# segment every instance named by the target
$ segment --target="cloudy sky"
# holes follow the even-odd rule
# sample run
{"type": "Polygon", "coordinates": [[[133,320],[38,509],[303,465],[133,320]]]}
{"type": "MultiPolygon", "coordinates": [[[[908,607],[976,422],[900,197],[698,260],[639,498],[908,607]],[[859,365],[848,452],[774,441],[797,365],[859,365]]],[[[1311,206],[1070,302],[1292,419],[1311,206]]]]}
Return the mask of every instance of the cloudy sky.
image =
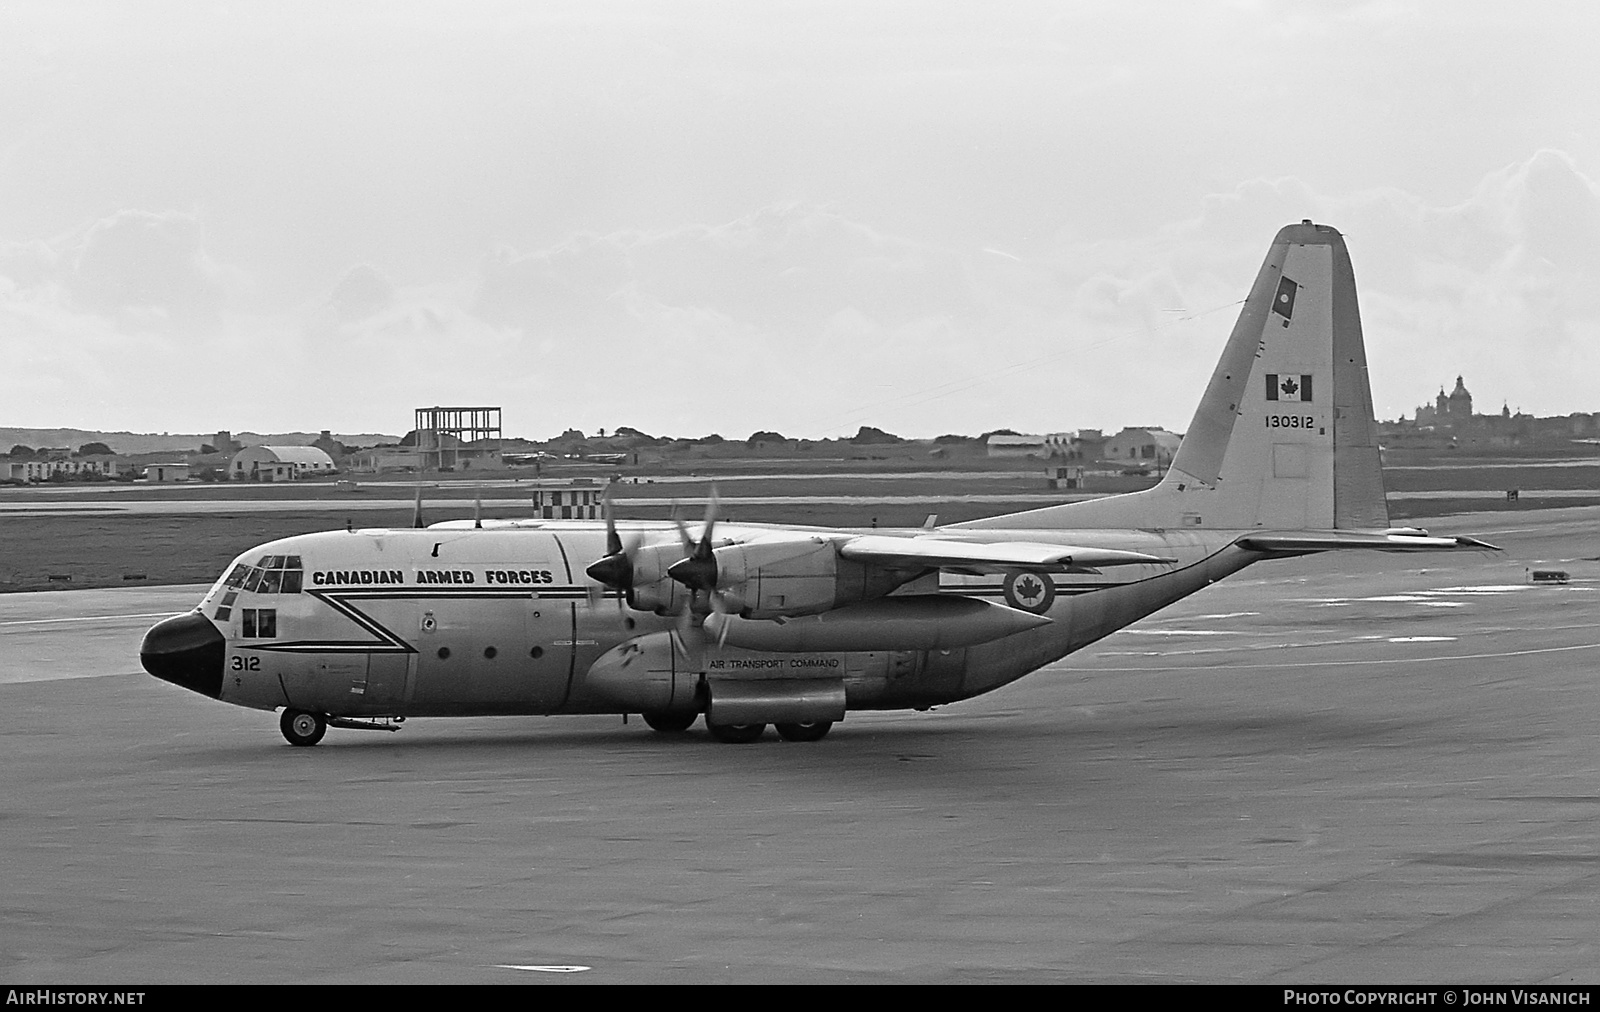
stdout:
{"type": "Polygon", "coordinates": [[[1407,413],[1463,373],[1481,411],[1509,405],[1540,415],[1600,408],[1600,4],[1481,2],[664,2],[6,2],[0,6],[0,425],[170,431],[406,431],[416,405],[503,404],[508,434],[547,437],[569,426],[742,436],[758,428],[817,438],[873,425],[906,435],[1159,424],[1182,431],[1275,228],[1309,216],[1346,232],[1358,275],[1378,415],[1407,413]]]}

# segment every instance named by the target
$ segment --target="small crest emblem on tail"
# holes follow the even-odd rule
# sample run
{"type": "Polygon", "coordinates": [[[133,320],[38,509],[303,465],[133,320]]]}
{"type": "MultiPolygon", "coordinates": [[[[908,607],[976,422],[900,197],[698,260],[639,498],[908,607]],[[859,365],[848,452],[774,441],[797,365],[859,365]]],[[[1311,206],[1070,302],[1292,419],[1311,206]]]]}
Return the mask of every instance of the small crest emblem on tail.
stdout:
{"type": "Polygon", "coordinates": [[[1288,320],[1292,319],[1297,291],[1299,286],[1296,282],[1287,277],[1281,277],[1272,305],[1272,311],[1285,318],[1285,327],[1288,320]]]}

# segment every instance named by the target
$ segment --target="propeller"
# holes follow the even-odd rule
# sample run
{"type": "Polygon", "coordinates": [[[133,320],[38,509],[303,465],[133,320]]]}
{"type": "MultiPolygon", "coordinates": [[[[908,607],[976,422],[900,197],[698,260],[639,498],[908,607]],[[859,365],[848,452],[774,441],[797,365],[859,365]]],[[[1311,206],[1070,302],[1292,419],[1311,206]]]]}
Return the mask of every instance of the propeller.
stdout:
{"type": "MultiPolygon", "coordinates": [[[[677,610],[678,623],[675,629],[674,644],[692,666],[699,666],[705,647],[704,621],[711,612],[735,616],[743,607],[742,602],[716,587],[718,573],[713,548],[719,500],[714,486],[707,504],[703,526],[697,542],[679,516],[673,515],[683,556],[666,569],[666,575],[689,590],[687,602],[677,610]]],[[[607,532],[606,555],[585,569],[586,574],[600,586],[621,592],[619,599],[627,598],[632,604],[638,545],[625,543],[616,530],[610,487],[602,500],[607,532]]],[[[716,645],[720,648],[726,640],[727,626],[723,622],[716,645]]],[[[597,588],[590,591],[592,596],[597,595],[597,588]]]]}
{"type": "Polygon", "coordinates": [[[713,552],[713,540],[718,502],[716,488],[712,486],[707,506],[701,537],[698,543],[693,542],[686,527],[681,519],[673,516],[686,557],[667,568],[667,575],[689,589],[694,600],[701,592],[714,593],[717,577],[717,566],[713,552]]]}
{"type": "MultiPolygon", "coordinates": [[[[698,641],[698,649],[703,652],[704,642],[703,626],[707,615],[714,613],[729,616],[737,615],[743,608],[743,603],[732,595],[717,588],[718,568],[714,552],[714,533],[719,503],[717,491],[714,484],[710,491],[701,537],[697,543],[693,541],[681,519],[674,517],[686,557],[667,568],[667,575],[690,590],[690,602],[680,616],[680,640],[683,644],[686,658],[694,659],[689,654],[690,645],[698,641]]],[[[717,642],[719,649],[725,644],[729,623],[721,622],[717,642]]]]}
{"type": "Polygon", "coordinates": [[[426,525],[423,518],[422,509],[422,486],[420,472],[415,488],[415,498],[412,522],[411,527],[417,529],[424,528],[426,525]]]}
{"type": "MultiPolygon", "coordinates": [[[[636,544],[625,545],[617,531],[613,512],[611,486],[607,486],[602,503],[607,535],[606,555],[586,568],[585,572],[600,586],[619,591],[619,609],[623,597],[629,596],[633,585],[634,566],[633,555],[636,544]]],[[[592,594],[597,596],[597,592],[592,590],[592,594]]]]}

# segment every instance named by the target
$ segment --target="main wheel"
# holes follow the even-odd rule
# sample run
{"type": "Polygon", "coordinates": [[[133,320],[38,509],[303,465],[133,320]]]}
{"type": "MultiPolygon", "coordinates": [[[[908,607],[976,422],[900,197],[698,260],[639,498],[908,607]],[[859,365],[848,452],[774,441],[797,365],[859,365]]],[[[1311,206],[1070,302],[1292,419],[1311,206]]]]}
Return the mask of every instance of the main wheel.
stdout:
{"type": "Polygon", "coordinates": [[[698,717],[698,713],[694,712],[684,713],[676,713],[659,711],[641,713],[641,715],[646,724],[655,731],[663,733],[681,733],[687,730],[698,717]]]}
{"type": "Polygon", "coordinates": [[[719,742],[728,743],[749,743],[757,741],[763,734],[766,727],[765,723],[727,725],[723,724],[715,724],[708,721],[707,728],[713,738],[719,742]]]}
{"type": "Polygon", "coordinates": [[[284,736],[289,743],[296,746],[311,746],[317,744],[323,737],[327,729],[326,718],[320,714],[286,707],[280,718],[280,727],[284,736]]]}
{"type": "Polygon", "coordinates": [[[783,740],[795,742],[817,742],[827,735],[833,725],[833,721],[816,721],[803,723],[780,723],[775,725],[777,732],[783,740]]]}

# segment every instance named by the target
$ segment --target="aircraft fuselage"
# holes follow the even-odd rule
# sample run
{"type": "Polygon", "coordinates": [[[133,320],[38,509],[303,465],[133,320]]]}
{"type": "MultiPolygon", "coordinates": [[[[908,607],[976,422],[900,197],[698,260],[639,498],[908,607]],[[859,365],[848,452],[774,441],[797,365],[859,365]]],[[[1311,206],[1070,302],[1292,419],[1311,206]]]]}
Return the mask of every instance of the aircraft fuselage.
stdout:
{"type": "Polygon", "coordinates": [[[770,722],[786,740],[816,741],[851,709],[925,708],[988,693],[1261,559],[1334,551],[1483,551],[1493,547],[1470,537],[1437,537],[1389,523],[1353,269],[1338,230],[1306,220],[1278,230],[1178,449],[1160,482],[1142,492],[1072,501],[930,529],[844,532],[797,525],[717,524],[715,494],[698,533],[674,523],[615,524],[590,522],[528,521],[315,534],[274,542],[244,556],[194,613],[165,621],[147,633],[140,657],[151,673],[218,699],[285,712],[279,725],[293,744],[314,745],[327,725],[364,717],[484,714],[641,713],[656,731],[683,730],[702,713],[713,738],[753,742],[770,722]]]}
{"type": "MultiPolygon", "coordinates": [[[[605,532],[595,524],[554,524],[536,530],[369,530],[308,534],[263,545],[240,559],[203,599],[198,611],[222,636],[220,700],[263,709],[286,707],[348,717],[639,712],[649,705],[590,675],[598,662],[625,642],[668,638],[680,619],[637,610],[584,575],[584,568],[605,554],[605,532]]],[[[685,696],[699,675],[736,682],[804,678],[841,682],[849,709],[924,708],[987,693],[1250,563],[1260,555],[1231,547],[1232,536],[1221,532],[1105,531],[1070,531],[1072,543],[1140,551],[1181,560],[1175,564],[1125,566],[1099,573],[963,576],[930,572],[908,580],[888,603],[914,608],[933,594],[985,600],[1049,619],[1035,627],[986,639],[985,615],[973,616],[968,645],[870,649],[870,632],[842,637],[819,625],[814,635],[800,625],[781,649],[748,649],[734,630],[719,647],[713,634],[691,672],[687,657],[664,647],[655,663],[679,669],[679,697],[662,699],[667,708],[692,705],[685,696]]],[[[1016,531],[1006,536],[1033,542],[1066,541],[1069,531],[1016,531]]],[[[731,537],[752,533],[750,524],[719,528],[731,537]]],[[[733,618],[734,628],[775,624],[733,618]]]]}

